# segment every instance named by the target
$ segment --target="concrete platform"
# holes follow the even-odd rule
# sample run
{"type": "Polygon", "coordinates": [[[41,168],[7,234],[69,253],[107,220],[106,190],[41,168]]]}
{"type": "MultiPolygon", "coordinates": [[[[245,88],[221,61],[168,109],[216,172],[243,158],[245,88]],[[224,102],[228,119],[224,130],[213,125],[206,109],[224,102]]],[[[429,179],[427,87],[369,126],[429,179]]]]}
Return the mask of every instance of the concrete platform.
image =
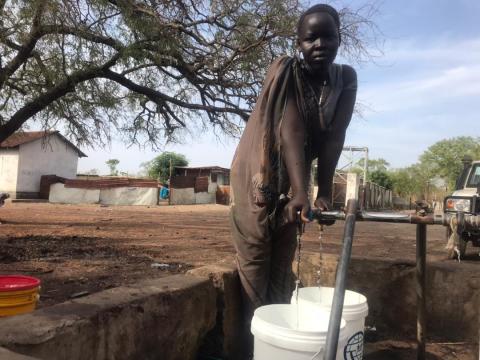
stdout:
{"type": "MultiPolygon", "coordinates": [[[[248,332],[242,326],[241,300],[238,275],[234,267],[224,264],[206,266],[190,270],[187,274],[140,282],[134,285],[114,288],[81,298],[38,310],[32,313],[0,320],[0,345],[19,354],[8,352],[8,360],[28,360],[17,356],[21,354],[48,360],[66,359],[71,360],[137,359],[188,360],[203,359],[244,360],[248,332]]],[[[364,360],[409,360],[415,357],[415,331],[416,321],[415,268],[413,262],[359,259],[354,257],[351,262],[347,287],[368,296],[369,310],[366,324],[376,329],[366,349],[364,360]]],[[[475,360],[478,353],[478,335],[480,275],[473,273],[475,266],[460,268],[456,271],[440,263],[428,265],[427,300],[428,308],[427,341],[428,359],[449,359],[475,360]]],[[[304,286],[313,286],[317,284],[319,269],[321,283],[327,287],[333,284],[337,261],[336,256],[303,252],[301,267],[301,279],[304,286]]]]}
{"type": "Polygon", "coordinates": [[[133,286],[113,288],[82,298],[38,310],[32,313],[8,318],[0,319],[0,345],[14,352],[47,360],[66,359],[70,360],[139,359],[155,359],[194,360],[206,334],[215,326],[216,316],[216,293],[211,281],[205,278],[181,275],[176,275],[161,279],[144,281],[133,286]]]}

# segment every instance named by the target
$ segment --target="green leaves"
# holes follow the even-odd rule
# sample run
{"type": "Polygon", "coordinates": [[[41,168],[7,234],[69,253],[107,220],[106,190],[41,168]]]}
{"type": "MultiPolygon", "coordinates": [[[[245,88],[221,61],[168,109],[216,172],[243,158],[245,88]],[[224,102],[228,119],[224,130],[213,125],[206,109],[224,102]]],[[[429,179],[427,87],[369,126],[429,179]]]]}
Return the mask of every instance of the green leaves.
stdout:
{"type": "Polygon", "coordinates": [[[117,167],[120,161],[117,159],[110,159],[106,161],[106,163],[110,170],[110,175],[113,176],[117,176],[118,174],[118,172],[117,167]]]}
{"type": "MultiPolygon", "coordinates": [[[[237,137],[256,100],[269,64],[280,55],[292,53],[295,46],[295,23],[303,10],[298,0],[216,0],[212,1],[190,0],[161,1],[123,0],[6,0],[0,18],[0,52],[1,56],[0,79],[0,142],[19,129],[29,120],[46,129],[58,128],[77,143],[105,145],[112,136],[111,132],[119,131],[127,142],[159,148],[167,142],[179,139],[187,130],[213,127],[229,135],[237,137]]],[[[342,11],[346,33],[345,49],[358,47],[358,61],[364,54],[370,37],[371,22],[361,8],[342,11]]]]}
{"type": "MultiPolygon", "coordinates": [[[[388,168],[389,164],[383,159],[369,160],[368,164],[369,170],[369,180],[386,187],[391,186],[396,194],[402,197],[431,198],[436,194],[437,199],[442,198],[447,192],[450,193],[454,190],[455,183],[463,168],[461,159],[466,155],[470,156],[475,160],[480,160],[480,137],[462,136],[439,141],[428,148],[420,157],[420,161],[413,165],[403,168],[390,170],[388,168]]],[[[359,165],[364,163],[360,160],[359,165]]]]}
{"type": "Polygon", "coordinates": [[[391,176],[389,172],[388,173],[386,169],[378,169],[380,170],[375,170],[369,173],[368,178],[369,176],[369,181],[379,185],[389,190],[392,190],[393,186],[393,181],[391,176]]]}
{"type": "Polygon", "coordinates": [[[469,155],[475,160],[480,160],[480,137],[475,137],[463,136],[440,141],[429,147],[420,157],[420,163],[428,174],[432,177],[438,177],[442,178],[447,182],[449,189],[453,189],[453,187],[457,178],[461,172],[463,167],[461,160],[465,155],[469,155]]]}
{"type": "Polygon", "coordinates": [[[142,164],[142,165],[146,170],[149,177],[153,179],[159,179],[160,183],[161,182],[165,184],[170,177],[170,172],[174,167],[179,166],[188,166],[188,161],[184,155],[173,152],[164,152],[149,162],[142,164]]]}

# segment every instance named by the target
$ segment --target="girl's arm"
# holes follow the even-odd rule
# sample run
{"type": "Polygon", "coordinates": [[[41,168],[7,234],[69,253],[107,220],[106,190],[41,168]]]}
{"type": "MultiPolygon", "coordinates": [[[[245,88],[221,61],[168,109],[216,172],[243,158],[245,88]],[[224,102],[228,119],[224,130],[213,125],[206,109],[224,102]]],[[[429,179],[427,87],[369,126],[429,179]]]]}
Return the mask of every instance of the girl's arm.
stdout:
{"type": "Polygon", "coordinates": [[[343,148],[347,128],[350,122],[352,116],[356,98],[357,82],[357,78],[355,70],[351,66],[343,65],[343,78],[345,86],[339,98],[334,118],[332,122],[332,128],[326,137],[321,143],[318,150],[318,192],[315,206],[322,210],[327,210],[330,206],[330,201],[332,194],[332,180],[337,163],[343,148]]]}
{"type": "Polygon", "coordinates": [[[293,197],[287,204],[284,209],[285,216],[288,222],[292,223],[297,221],[297,211],[301,211],[301,220],[307,222],[308,220],[308,214],[310,207],[307,192],[307,187],[305,175],[305,156],[304,152],[305,128],[299,113],[293,93],[293,89],[289,89],[286,107],[280,130],[280,139],[282,154],[284,159],[293,193],[293,197]]]}

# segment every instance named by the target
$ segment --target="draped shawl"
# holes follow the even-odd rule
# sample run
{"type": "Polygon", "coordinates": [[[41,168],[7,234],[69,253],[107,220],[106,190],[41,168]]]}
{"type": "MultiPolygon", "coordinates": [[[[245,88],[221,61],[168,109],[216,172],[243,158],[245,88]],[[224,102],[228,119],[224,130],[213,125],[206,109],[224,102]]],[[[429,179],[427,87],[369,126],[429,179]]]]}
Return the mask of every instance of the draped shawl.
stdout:
{"type": "Polygon", "coordinates": [[[329,78],[330,91],[323,106],[319,106],[318,98],[308,80],[309,75],[301,59],[284,56],[277,59],[271,64],[264,82],[263,87],[237,148],[231,167],[231,195],[232,205],[269,207],[273,207],[281,194],[287,194],[290,187],[287,171],[283,160],[280,139],[280,131],[288,97],[292,94],[295,98],[301,119],[305,125],[305,154],[307,173],[305,179],[309,178],[310,169],[309,165],[314,157],[312,153],[312,127],[313,121],[320,121],[320,127],[322,131],[328,131],[333,120],[337,102],[343,88],[342,73],[342,66],[335,64],[330,65],[329,78]]]}

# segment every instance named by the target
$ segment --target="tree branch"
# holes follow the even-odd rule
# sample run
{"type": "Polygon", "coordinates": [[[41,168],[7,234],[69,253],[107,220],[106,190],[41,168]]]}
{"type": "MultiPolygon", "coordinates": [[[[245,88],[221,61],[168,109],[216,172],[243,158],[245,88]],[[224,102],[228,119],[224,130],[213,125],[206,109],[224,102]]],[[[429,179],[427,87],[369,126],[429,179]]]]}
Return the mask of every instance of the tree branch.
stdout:
{"type": "Polygon", "coordinates": [[[119,74],[108,69],[106,69],[102,72],[102,76],[118,83],[132,91],[143,95],[150,99],[153,102],[160,105],[165,101],[166,101],[181,107],[193,110],[200,110],[209,112],[226,113],[232,113],[241,116],[244,120],[248,119],[249,111],[250,110],[232,107],[219,107],[211,105],[206,105],[190,103],[185,102],[145,86],[139,85],[119,74]]]}
{"type": "Polygon", "coordinates": [[[77,71],[59,83],[54,87],[50,89],[33,100],[27,103],[19,110],[4,124],[0,126],[0,143],[6,139],[21,127],[23,123],[41,111],[54,102],[67,94],[75,91],[75,85],[88,80],[98,77],[107,68],[113,66],[120,56],[116,55],[107,62],[101,66],[82,71],[77,71]]]}
{"type": "Polygon", "coordinates": [[[29,57],[35,46],[41,35],[38,30],[40,25],[40,21],[46,2],[44,1],[37,1],[37,8],[33,19],[32,26],[30,33],[28,37],[25,41],[15,57],[3,68],[0,69],[0,90],[3,86],[8,77],[14,73],[29,57]]]}

